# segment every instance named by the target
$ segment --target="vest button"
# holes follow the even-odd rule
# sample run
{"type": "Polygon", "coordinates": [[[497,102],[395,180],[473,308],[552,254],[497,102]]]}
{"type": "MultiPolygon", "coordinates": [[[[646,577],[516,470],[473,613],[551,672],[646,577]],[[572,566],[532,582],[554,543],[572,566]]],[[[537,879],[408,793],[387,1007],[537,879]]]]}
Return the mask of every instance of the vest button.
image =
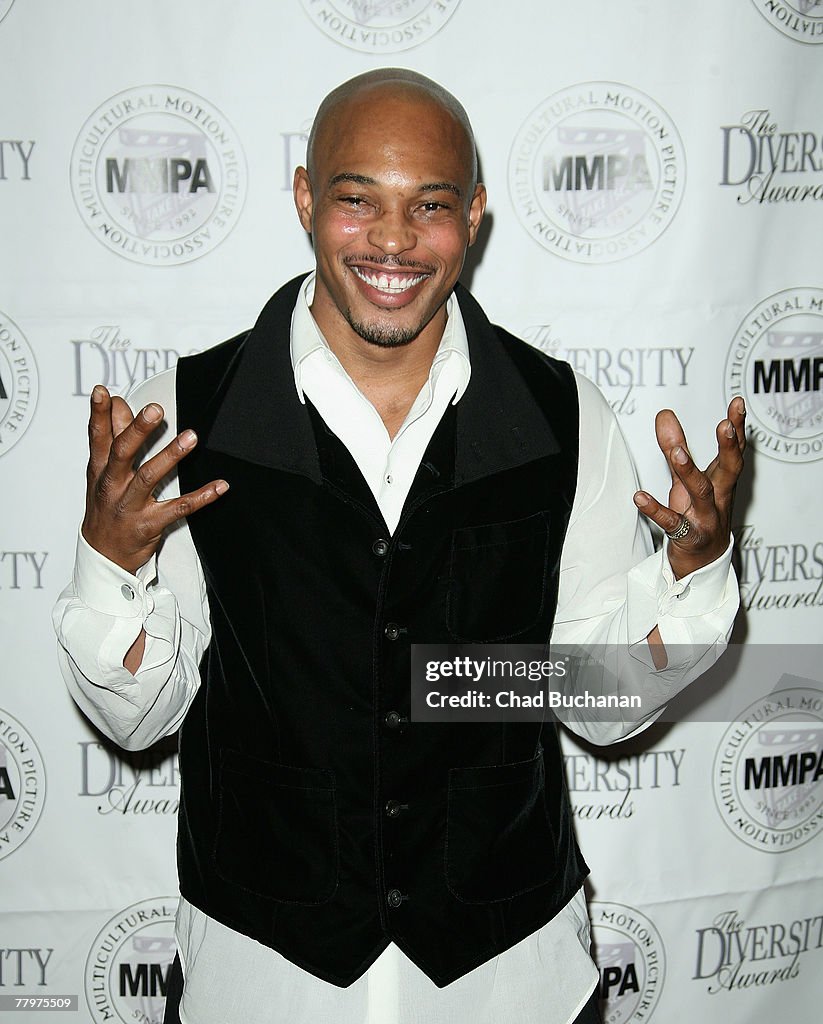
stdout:
{"type": "Polygon", "coordinates": [[[399,801],[393,800],[388,800],[385,806],[385,812],[387,817],[391,818],[395,818],[399,816],[406,805],[402,805],[399,801]]]}
{"type": "Polygon", "coordinates": [[[389,906],[393,909],[399,908],[404,899],[409,898],[405,896],[397,889],[392,889],[387,894],[387,901],[389,906]]]}
{"type": "Polygon", "coordinates": [[[381,537],[380,539],[376,540],[372,546],[373,553],[380,557],[384,557],[387,553],[389,549],[389,542],[381,537]]]}
{"type": "Polygon", "coordinates": [[[391,710],[384,717],[384,723],[386,727],[393,730],[398,730],[403,719],[397,711],[391,710]]]}
{"type": "Polygon", "coordinates": [[[385,626],[384,635],[391,640],[396,640],[400,634],[400,627],[395,623],[389,623],[385,626]]]}

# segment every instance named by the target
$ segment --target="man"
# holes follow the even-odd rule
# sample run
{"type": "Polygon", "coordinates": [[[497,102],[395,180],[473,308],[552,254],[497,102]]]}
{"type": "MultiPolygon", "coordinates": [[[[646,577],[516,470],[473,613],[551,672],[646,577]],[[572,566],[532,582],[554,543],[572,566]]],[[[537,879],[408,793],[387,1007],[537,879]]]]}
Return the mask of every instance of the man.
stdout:
{"type": "MultiPolygon", "coordinates": [[[[92,396],[87,504],[74,579],[55,611],[66,683],[88,716],[125,747],[139,748],[180,727],[181,807],[178,839],[181,900],[177,929],[185,993],[177,965],[167,1018],[194,1024],[321,1021],[554,1022],[597,1020],[582,882],[587,870],[574,841],[554,725],[531,723],[450,726],[409,722],[409,650],[412,642],[554,641],[627,644],[643,671],[657,668],[661,693],[671,695],[713,661],[725,643],[738,600],[729,566],[731,501],[744,449],[743,404],[736,398],[717,430],[718,456],[704,473],[692,463],[680,425],[670,411],[658,415],[657,437],[673,473],[668,507],[639,491],[633,502],[670,536],[663,555],[652,555],[629,496],[634,488],[631,464],[610,410],[587,381],[489,324],[457,279],[486,207],[470,125],[460,104],[436,84],[412,72],[389,69],[363,74],[330,93],[319,109],[293,191],[300,221],[313,240],[317,272],[278,291],[250,333],[186,361],[138,390],[136,416],[99,386],[92,396]],[[163,447],[155,435],[164,413],[172,430],[186,427],[163,447]],[[673,643],[694,651],[690,665],[675,662],[673,643]],[[133,460],[154,435],[152,454],[135,472],[133,460]]],[[[636,727],[631,722],[596,735],[606,742],[636,727]]]]}

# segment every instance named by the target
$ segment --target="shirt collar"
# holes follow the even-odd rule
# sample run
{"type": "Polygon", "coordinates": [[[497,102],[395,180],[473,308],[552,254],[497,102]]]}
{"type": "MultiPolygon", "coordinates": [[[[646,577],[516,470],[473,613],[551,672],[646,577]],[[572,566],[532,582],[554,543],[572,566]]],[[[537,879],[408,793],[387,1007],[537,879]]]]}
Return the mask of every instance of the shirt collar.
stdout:
{"type": "MultiPolygon", "coordinates": [[[[310,311],[310,306],[313,299],[316,273],[312,272],[305,280],[300,289],[292,315],[290,333],[290,354],[297,393],[301,403],[305,404],[305,397],[302,385],[303,370],[307,359],[319,355],[335,364],[343,375],[345,370],[334,355],[310,311]]],[[[460,400],[468,385],[471,372],[469,349],[465,326],[459,305],[452,292],[448,297],[446,306],[447,320],[443,335],[433,361],[431,373],[448,359],[455,364],[456,391],[452,404],[460,400]]]]}

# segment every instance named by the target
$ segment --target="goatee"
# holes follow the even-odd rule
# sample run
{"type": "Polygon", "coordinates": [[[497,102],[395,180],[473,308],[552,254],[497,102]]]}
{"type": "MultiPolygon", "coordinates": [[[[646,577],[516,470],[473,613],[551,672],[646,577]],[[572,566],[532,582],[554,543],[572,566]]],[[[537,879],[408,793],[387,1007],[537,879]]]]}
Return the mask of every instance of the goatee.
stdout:
{"type": "Polygon", "coordinates": [[[388,326],[358,321],[352,316],[351,311],[346,310],[346,319],[353,330],[367,343],[383,348],[392,348],[405,346],[412,342],[420,333],[422,326],[412,327],[388,326]]]}

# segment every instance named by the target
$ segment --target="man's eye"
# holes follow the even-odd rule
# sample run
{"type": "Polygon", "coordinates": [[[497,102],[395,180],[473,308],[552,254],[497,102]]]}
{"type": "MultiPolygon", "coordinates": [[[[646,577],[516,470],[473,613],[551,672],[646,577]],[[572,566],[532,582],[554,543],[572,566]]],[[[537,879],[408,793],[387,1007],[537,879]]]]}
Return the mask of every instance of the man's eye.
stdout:
{"type": "Polygon", "coordinates": [[[365,205],[366,199],[361,196],[354,195],[350,196],[344,196],[340,197],[340,201],[356,208],[365,205]]]}
{"type": "Polygon", "coordinates": [[[423,211],[430,213],[436,212],[442,209],[448,209],[448,204],[437,201],[430,201],[423,204],[423,211]]]}

